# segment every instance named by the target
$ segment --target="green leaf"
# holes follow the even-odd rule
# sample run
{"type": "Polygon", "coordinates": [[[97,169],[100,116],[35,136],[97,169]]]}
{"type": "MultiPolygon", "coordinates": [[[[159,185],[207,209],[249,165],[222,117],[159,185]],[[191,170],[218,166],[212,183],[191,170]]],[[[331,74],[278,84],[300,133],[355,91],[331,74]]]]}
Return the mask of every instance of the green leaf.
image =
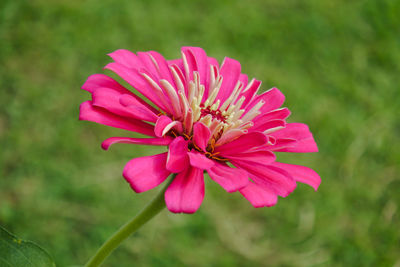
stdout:
{"type": "Polygon", "coordinates": [[[47,252],[43,249],[37,245],[29,241],[24,241],[18,238],[4,229],[0,225],[0,267],[54,267],[55,263],[47,252]]]}

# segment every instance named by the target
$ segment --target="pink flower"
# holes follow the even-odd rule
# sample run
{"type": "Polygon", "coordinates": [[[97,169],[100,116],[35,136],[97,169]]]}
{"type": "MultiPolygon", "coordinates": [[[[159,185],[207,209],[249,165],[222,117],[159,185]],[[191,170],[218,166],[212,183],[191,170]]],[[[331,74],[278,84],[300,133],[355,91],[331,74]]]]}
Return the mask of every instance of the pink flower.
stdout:
{"type": "Polygon", "coordinates": [[[150,138],[112,137],[102,142],[102,147],[106,150],[114,143],[140,144],[160,146],[168,146],[168,152],[130,160],[124,168],[123,175],[134,191],[138,193],[146,191],[160,185],[172,172],[177,174],[165,193],[166,205],[171,212],[194,213],[200,206],[204,197],[204,171],[229,193],[238,191],[255,207],[268,207],[277,204],[277,196],[286,197],[295,189],[297,181],[308,184],[316,190],[320,183],[320,176],[308,167],[276,162],[274,152],[296,152],[300,153],[317,152],[317,146],[306,124],[297,123],[287,123],[286,118],[291,114],[287,108],[280,108],[284,101],[284,95],[275,87],[262,94],[257,94],[261,85],[260,81],[254,79],[249,82],[247,75],[241,73],[240,62],[230,58],[225,58],[220,67],[216,59],[207,56],[203,49],[195,47],[182,47],[182,59],[165,60],[162,55],[154,51],[133,53],[126,50],[118,50],[108,55],[115,61],[105,67],[118,75],[149,101],[145,101],[110,77],[102,74],[95,74],[89,77],[81,88],[91,93],[93,100],[84,102],[80,105],[80,120],[86,120],[150,136],[150,138]]]}

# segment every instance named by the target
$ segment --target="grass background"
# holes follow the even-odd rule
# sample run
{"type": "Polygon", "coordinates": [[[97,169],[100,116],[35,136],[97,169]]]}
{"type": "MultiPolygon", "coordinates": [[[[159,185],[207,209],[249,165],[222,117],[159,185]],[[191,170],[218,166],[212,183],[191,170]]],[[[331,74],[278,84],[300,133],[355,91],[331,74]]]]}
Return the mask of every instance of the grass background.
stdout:
{"type": "Polygon", "coordinates": [[[301,183],[294,193],[271,208],[255,209],[238,194],[227,194],[214,183],[207,181],[205,202],[195,215],[176,215],[164,212],[124,243],[107,261],[106,266],[400,266],[400,177],[400,93],[400,1],[382,0],[358,1],[279,1],[198,1],[154,0],[150,1],[4,0],[0,5],[0,224],[21,237],[37,242],[51,253],[60,267],[83,264],[108,236],[138,211],[155,194],[154,190],[141,194],[135,194],[121,176],[123,165],[133,157],[156,153],[159,149],[116,144],[109,152],[101,151],[100,144],[104,138],[120,135],[122,131],[88,122],[78,122],[78,105],[90,96],[79,89],[89,74],[102,72],[102,67],[111,60],[105,54],[120,48],[136,51],[157,50],[170,59],[179,57],[179,48],[184,45],[201,46],[211,55],[220,60],[227,56],[240,60],[244,74],[263,80],[263,90],[276,86],[284,92],[287,98],[285,105],[294,112],[289,121],[307,122],[314,134],[320,149],[320,153],[301,155],[279,155],[280,160],[312,167],[322,176],[322,183],[318,193],[301,183]]]}

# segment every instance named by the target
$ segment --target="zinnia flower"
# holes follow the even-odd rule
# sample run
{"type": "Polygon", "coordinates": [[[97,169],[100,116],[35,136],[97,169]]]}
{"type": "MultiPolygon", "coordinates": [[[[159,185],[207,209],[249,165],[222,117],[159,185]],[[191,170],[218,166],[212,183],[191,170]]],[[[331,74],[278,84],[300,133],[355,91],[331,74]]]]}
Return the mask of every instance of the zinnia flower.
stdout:
{"type": "Polygon", "coordinates": [[[317,146],[307,125],[299,123],[286,123],[286,119],[290,114],[289,109],[280,107],[284,101],[284,96],[278,89],[273,88],[261,94],[257,94],[261,85],[260,81],[253,79],[249,82],[247,75],[241,73],[241,64],[232,58],[225,58],[220,67],[216,59],[207,56],[203,49],[195,47],[182,47],[182,59],[165,60],[162,55],[154,51],[133,53],[126,50],[118,50],[108,55],[115,61],[104,67],[115,73],[135,89],[129,90],[110,77],[102,74],[95,74],[89,77],[81,88],[91,93],[93,100],[84,102],[80,105],[80,120],[86,120],[146,135],[152,138],[112,137],[102,142],[102,146],[106,151],[113,143],[143,144],[168,147],[168,152],[132,159],[126,165],[123,171],[123,176],[135,192],[140,193],[151,189],[164,182],[171,173],[177,174],[165,193],[165,202],[171,212],[194,213],[200,206],[204,197],[204,171],[208,173],[211,179],[220,185],[229,193],[238,191],[255,207],[268,207],[277,204],[277,196],[286,197],[296,188],[296,181],[308,184],[316,190],[320,183],[320,176],[308,167],[276,162],[275,152],[317,152],[317,146]],[[147,101],[135,94],[135,90],[145,97],[147,101]]]}

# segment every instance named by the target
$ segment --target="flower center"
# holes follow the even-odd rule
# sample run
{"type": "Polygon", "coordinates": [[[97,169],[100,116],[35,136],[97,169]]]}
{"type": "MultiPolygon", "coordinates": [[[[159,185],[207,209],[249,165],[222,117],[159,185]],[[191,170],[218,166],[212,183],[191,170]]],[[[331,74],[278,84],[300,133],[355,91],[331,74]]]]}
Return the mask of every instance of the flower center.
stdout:
{"type": "MultiPolygon", "coordinates": [[[[220,75],[218,67],[210,65],[209,79],[207,85],[202,84],[200,75],[198,71],[193,71],[190,73],[186,56],[182,54],[184,69],[183,73],[176,65],[169,66],[176,88],[169,81],[162,79],[158,83],[151,77],[145,73],[140,73],[154,90],[155,95],[160,101],[159,105],[162,111],[174,120],[182,123],[182,131],[178,135],[193,136],[193,126],[196,122],[200,122],[210,129],[211,135],[208,145],[216,146],[220,146],[233,140],[248,132],[248,129],[254,125],[252,120],[261,113],[260,109],[265,103],[261,100],[248,108],[248,104],[244,105],[247,95],[246,91],[254,86],[254,79],[245,87],[241,81],[237,81],[233,89],[228,97],[219,97],[220,89],[223,82],[223,76],[220,75]],[[206,85],[208,89],[206,94],[206,85]]],[[[172,133],[174,136],[178,133],[172,133]]]]}
{"type": "Polygon", "coordinates": [[[222,115],[222,112],[219,110],[213,110],[212,111],[211,106],[205,107],[204,106],[202,103],[200,106],[201,109],[200,112],[201,113],[200,118],[202,118],[208,115],[211,115],[213,120],[216,119],[221,121],[222,122],[226,123],[226,116],[222,115]]]}

